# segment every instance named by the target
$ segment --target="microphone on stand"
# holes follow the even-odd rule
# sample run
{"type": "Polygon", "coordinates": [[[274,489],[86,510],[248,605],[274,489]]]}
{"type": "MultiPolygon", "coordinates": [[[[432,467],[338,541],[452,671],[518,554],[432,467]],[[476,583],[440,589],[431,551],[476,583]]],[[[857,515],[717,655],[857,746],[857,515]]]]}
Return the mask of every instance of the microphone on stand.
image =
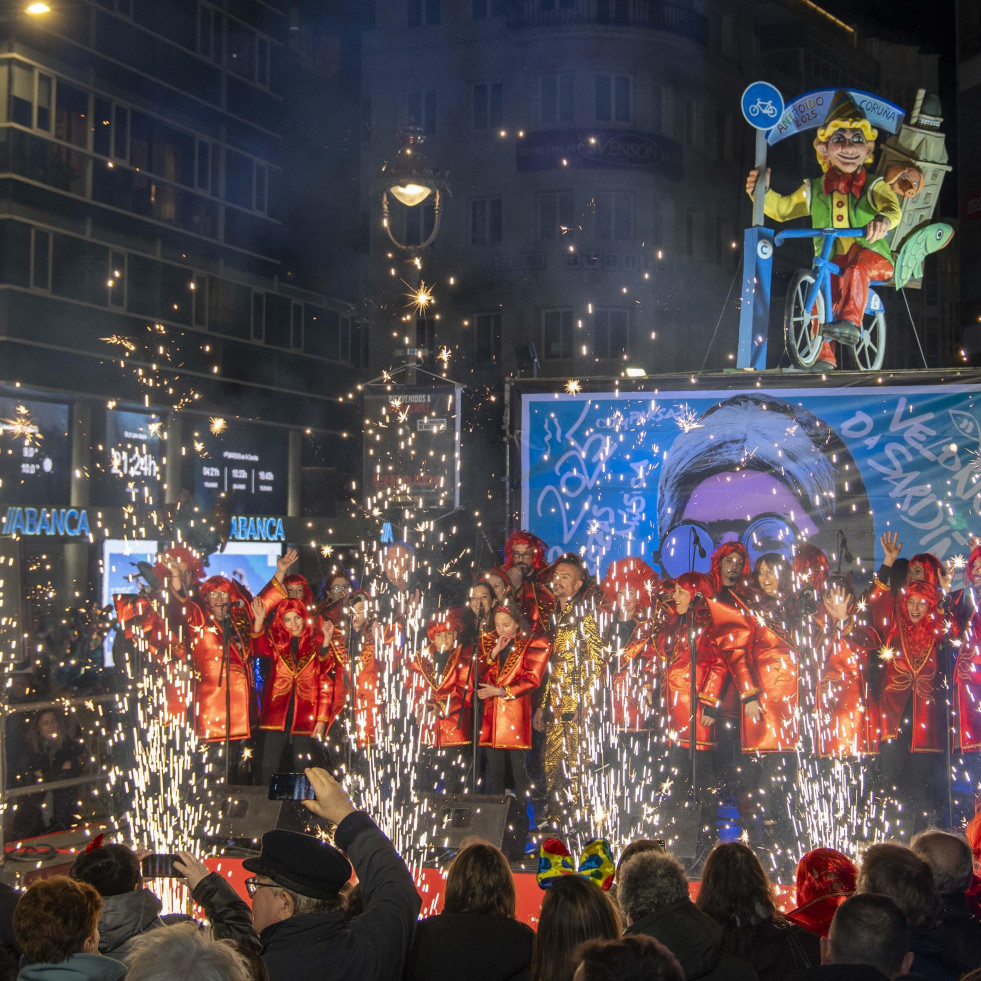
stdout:
{"type": "Polygon", "coordinates": [[[706,558],[707,554],[696,529],[692,526],[691,533],[693,537],[694,544],[700,558],[706,558]]]}

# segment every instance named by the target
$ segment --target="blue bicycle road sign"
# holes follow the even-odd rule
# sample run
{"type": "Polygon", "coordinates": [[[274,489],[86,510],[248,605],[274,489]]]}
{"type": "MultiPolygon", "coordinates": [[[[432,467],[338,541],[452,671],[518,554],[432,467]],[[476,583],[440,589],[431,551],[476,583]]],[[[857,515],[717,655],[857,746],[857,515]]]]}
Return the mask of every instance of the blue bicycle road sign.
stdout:
{"type": "Polygon", "coordinates": [[[744,118],[753,127],[760,130],[768,130],[774,126],[780,118],[783,112],[784,106],[782,95],[776,87],[766,81],[756,81],[747,86],[741,97],[741,107],[744,118]]]}

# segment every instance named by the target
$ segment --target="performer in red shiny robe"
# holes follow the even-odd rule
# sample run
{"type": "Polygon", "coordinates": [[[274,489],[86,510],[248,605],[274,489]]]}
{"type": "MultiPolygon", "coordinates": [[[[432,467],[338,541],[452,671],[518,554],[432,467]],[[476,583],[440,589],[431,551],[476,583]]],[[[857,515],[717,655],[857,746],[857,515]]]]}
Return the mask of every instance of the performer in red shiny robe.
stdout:
{"type": "Polygon", "coordinates": [[[351,595],[349,616],[344,617],[340,626],[334,628],[328,649],[333,662],[333,703],[330,716],[331,744],[345,750],[344,756],[349,759],[353,750],[369,748],[375,743],[382,720],[378,687],[378,670],[375,651],[375,624],[368,614],[368,595],[362,591],[357,591],[351,595]],[[340,717],[339,730],[335,733],[332,726],[340,717]]]}
{"type": "Polygon", "coordinates": [[[195,731],[199,740],[208,743],[207,760],[216,767],[222,757],[226,731],[229,739],[228,778],[237,783],[242,744],[250,737],[256,710],[250,663],[252,655],[251,620],[246,609],[231,605],[232,597],[238,596],[234,584],[223,576],[213,576],[203,582],[198,591],[200,601],[186,600],[182,606],[183,614],[182,645],[193,670],[195,679],[192,709],[195,731]],[[226,638],[228,657],[226,665],[224,655],[226,638]]]}
{"type": "Polygon", "coordinates": [[[879,643],[873,632],[859,619],[855,595],[848,578],[840,577],[830,581],[822,599],[822,606],[813,616],[813,645],[818,655],[816,747],[818,754],[825,758],[851,758],[877,753],[879,746],[878,707],[874,699],[869,678],[869,662],[879,643]]]}
{"type": "Polygon", "coordinates": [[[259,721],[259,728],[263,733],[260,762],[260,782],[265,786],[274,772],[297,772],[309,766],[321,766],[324,762],[322,745],[333,702],[333,675],[330,671],[328,646],[333,629],[310,615],[306,603],[301,599],[284,599],[276,605],[272,621],[265,630],[266,609],[261,597],[253,599],[253,642],[256,655],[271,660],[259,721]]]}
{"type": "Polygon", "coordinates": [[[615,728],[622,733],[649,732],[653,723],[654,683],[652,640],[655,626],[652,607],[652,594],[656,592],[660,581],[656,572],[644,561],[635,556],[611,562],[601,583],[604,601],[600,617],[600,632],[611,652],[612,692],[612,716],[615,728]]]}
{"type": "Polygon", "coordinates": [[[543,633],[531,633],[517,608],[498,606],[494,612],[495,630],[483,634],[480,642],[477,695],[482,709],[480,741],[484,756],[484,793],[501,794],[505,789],[507,762],[511,765],[515,794],[521,799],[531,791],[526,768],[525,753],[531,746],[532,696],[541,686],[551,651],[550,641],[543,633]]]}
{"type": "Polygon", "coordinates": [[[416,652],[409,664],[408,680],[419,729],[420,752],[416,774],[418,788],[424,793],[431,793],[441,789],[447,793],[463,792],[470,759],[471,734],[470,709],[466,707],[467,686],[473,667],[473,649],[458,642],[464,628],[460,611],[452,610],[429,620],[426,631],[428,643],[416,652]]]}
{"type": "Polygon", "coordinates": [[[884,579],[903,548],[896,532],[886,532],[880,539],[885,557],[868,599],[870,623],[881,643],[877,686],[881,725],[880,760],[884,792],[909,805],[915,814],[940,815],[944,788],[943,757],[947,735],[947,714],[938,651],[947,631],[939,591],[927,581],[908,583],[895,598],[884,579]]]}
{"type": "Polygon", "coordinates": [[[537,536],[525,531],[513,531],[504,546],[505,561],[502,567],[507,576],[518,606],[532,630],[550,634],[556,602],[545,581],[550,569],[545,559],[546,545],[537,536]]]}
{"type": "Polygon", "coordinates": [[[976,598],[981,590],[981,545],[975,545],[970,553],[965,572],[966,587],[952,596],[950,605],[954,648],[956,656],[954,668],[954,704],[955,750],[961,754],[978,754],[981,750],[981,617],[976,598]]]}
{"type": "Polygon", "coordinates": [[[687,572],[675,581],[672,600],[673,609],[666,624],[658,631],[655,644],[658,658],[664,673],[664,719],[662,724],[668,743],[668,766],[679,787],[691,791],[691,639],[695,639],[695,698],[696,798],[708,804],[716,793],[715,751],[717,740],[716,720],[728,671],[726,659],[717,642],[717,631],[708,602],[713,592],[710,580],[703,573],[687,572]]]}

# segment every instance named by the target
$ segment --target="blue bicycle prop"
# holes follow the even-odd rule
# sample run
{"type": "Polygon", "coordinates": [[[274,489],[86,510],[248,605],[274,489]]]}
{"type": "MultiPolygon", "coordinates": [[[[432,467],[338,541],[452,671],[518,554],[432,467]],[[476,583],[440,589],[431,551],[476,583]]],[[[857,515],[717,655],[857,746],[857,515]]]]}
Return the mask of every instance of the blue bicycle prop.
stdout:
{"type": "Polygon", "coordinates": [[[780,246],[785,240],[806,238],[823,239],[822,251],[816,254],[811,267],[797,270],[791,278],[784,307],[784,349],[795,367],[809,371],[817,362],[824,340],[836,340],[847,352],[859,371],[877,371],[882,367],[886,344],[886,319],[882,300],[873,288],[891,285],[900,290],[909,280],[921,277],[924,257],[946,245],[953,231],[950,225],[936,223],[920,229],[907,240],[895,259],[895,273],[890,281],[871,281],[862,324],[857,336],[826,328],[834,320],[831,277],[840,274],[840,268],[830,259],[835,239],[842,237],[858,238],[864,235],[864,229],[790,229],[774,233],[774,246],[780,246]]]}

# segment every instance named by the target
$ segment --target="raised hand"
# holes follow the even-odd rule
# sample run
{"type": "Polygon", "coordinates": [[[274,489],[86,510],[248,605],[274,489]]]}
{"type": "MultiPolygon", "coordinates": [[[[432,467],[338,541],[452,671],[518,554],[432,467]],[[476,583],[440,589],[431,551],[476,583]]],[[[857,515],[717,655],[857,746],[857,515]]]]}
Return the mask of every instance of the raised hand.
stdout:
{"type": "Polygon", "coordinates": [[[277,558],[277,573],[280,578],[284,576],[292,565],[298,560],[298,550],[294,548],[289,550],[283,555],[277,558]]]}
{"type": "Polygon", "coordinates": [[[253,632],[258,633],[261,628],[265,618],[265,608],[261,600],[256,596],[251,603],[251,609],[253,617],[253,632]]]}
{"type": "Polygon", "coordinates": [[[899,556],[903,547],[903,543],[898,540],[898,532],[887,532],[881,536],[880,541],[885,556],[884,565],[891,567],[899,556]]]}
{"type": "Polygon", "coordinates": [[[836,620],[841,621],[846,619],[848,615],[848,595],[843,587],[836,586],[831,588],[825,593],[824,600],[825,607],[830,615],[836,620]]]}

